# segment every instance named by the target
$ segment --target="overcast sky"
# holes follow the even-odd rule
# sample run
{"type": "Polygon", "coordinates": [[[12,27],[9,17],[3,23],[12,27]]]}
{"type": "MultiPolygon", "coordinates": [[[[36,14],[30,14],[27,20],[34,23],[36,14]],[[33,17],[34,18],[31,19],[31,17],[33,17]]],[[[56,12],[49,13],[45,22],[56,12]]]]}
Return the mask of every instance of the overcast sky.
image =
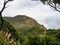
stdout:
{"type": "MultiPolygon", "coordinates": [[[[36,21],[37,19],[37,22],[43,25],[47,28],[60,28],[60,12],[55,11],[54,9],[47,5],[43,5],[40,1],[36,1],[26,0],[14,0],[14,1],[7,4],[6,6],[11,5],[9,7],[4,10],[3,15],[4,16],[13,16],[20,15],[24,15],[34,18],[36,21]]],[[[3,5],[3,1],[5,0],[0,0],[0,11],[2,7],[3,5]]]]}

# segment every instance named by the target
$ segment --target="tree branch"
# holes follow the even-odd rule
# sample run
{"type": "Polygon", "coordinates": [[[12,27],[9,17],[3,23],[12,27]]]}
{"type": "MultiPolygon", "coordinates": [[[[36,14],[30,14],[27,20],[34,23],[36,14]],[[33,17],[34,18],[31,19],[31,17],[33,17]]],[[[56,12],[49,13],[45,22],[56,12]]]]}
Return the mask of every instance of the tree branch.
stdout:
{"type": "Polygon", "coordinates": [[[4,0],[4,2],[2,10],[0,12],[2,13],[6,7],[5,8],[6,4],[10,1],[6,1],[4,0]]]}
{"type": "Polygon", "coordinates": [[[54,7],[51,3],[48,2],[48,5],[52,7],[57,11],[60,12],[60,10],[56,9],[58,8],[56,5],[56,3],[54,7]]]}

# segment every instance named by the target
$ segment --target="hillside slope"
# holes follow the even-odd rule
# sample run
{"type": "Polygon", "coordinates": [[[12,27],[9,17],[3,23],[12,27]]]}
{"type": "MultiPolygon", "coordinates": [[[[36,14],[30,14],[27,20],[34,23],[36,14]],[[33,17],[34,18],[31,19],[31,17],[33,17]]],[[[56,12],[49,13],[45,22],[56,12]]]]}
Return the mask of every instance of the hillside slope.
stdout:
{"type": "Polygon", "coordinates": [[[11,25],[12,25],[17,28],[20,28],[24,26],[24,27],[29,26],[39,25],[41,27],[46,28],[44,26],[40,24],[34,19],[30,17],[23,15],[18,15],[14,17],[4,17],[4,19],[5,19],[11,23],[11,25]]]}
{"type": "Polygon", "coordinates": [[[34,31],[31,31],[32,29],[36,32],[39,32],[39,34],[41,30],[43,33],[44,29],[45,31],[46,29],[43,25],[39,24],[36,20],[30,17],[23,15],[18,15],[14,17],[4,17],[4,19],[10,22],[12,26],[13,25],[17,30],[24,32],[22,33],[26,33],[29,32],[27,33],[32,32],[34,31]],[[35,31],[35,30],[36,30],[37,31],[35,31]],[[38,30],[39,30],[40,31],[38,31],[38,30]]]}
{"type": "Polygon", "coordinates": [[[0,45],[17,45],[16,42],[17,41],[18,41],[20,37],[19,36],[15,28],[11,25],[10,24],[10,23],[4,20],[3,21],[3,25],[1,30],[0,31],[0,45]]]}

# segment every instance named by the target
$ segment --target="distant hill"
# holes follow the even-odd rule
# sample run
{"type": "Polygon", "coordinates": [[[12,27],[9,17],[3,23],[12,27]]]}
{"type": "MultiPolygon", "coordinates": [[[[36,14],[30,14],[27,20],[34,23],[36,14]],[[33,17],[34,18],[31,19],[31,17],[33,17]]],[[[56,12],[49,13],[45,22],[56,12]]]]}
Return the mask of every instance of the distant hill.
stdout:
{"type": "Polygon", "coordinates": [[[4,19],[5,19],[11,23],[11,24],[15,24],[15,26],[18,22],[19,26],[21,24],[26,24],[31,25],[38,24],[36,23],[38,22],[33,19],[24,15],[17,15],[19,16],[11,17],[4,17],[4,19]]]}
{"type": "Polygon", "coordinates": [[[47,29],[43,26],[44,25],[39,24],[36,20],[30,17],[23,15],[18,15],[14,17],[2,17],[9,22],[10,22],[11,25],[17,29],[15,30],[19,30],[21,33],[21,31],[26,34],[30,32],[31,34],[31,32],[35,31],[34,33],[34,35],[36,31],[38,33],[42,32],[41,33],[45,30],[47,29]],[[33,30],[34,31],[32,31],[32,30],[33,30]]]}
{"type": "Polygon", "coordinates": [[[14,17],[4,17],[4,19],[10,22],[14,27],[19,28],[23,26],[27,27],[25,26],[31,26],[38,25],[44,28],[46,28],[44,26],[40,24],[34,19],[30,17],[23,15],[18,15],[14,17]]]}

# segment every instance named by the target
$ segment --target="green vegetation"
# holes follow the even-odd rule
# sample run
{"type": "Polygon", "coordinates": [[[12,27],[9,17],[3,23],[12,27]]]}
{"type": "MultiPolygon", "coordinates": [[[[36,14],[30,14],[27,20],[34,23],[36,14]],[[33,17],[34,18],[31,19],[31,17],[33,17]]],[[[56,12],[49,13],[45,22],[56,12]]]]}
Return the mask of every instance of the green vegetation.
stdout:
{"type": "Polygon", "coordinates": [[[60,45],[60,29],[47,29],[44,26],[37,23],[38,22],[31,18],[30,17],[26,17],[26,16],[21,16],[21,19],[19,21],[17,21],[20,18],[19,16],[14,17],[14,19],[16,18],[16,21],[14,20],[14,21],[11,21],[11,20],[13,17],[9,17],[9,18],[4,17],[5,19],[3,22],[5,22],[3,23],[3,29],[2,30],[0,30],[0,45],[60,45]],[[26,23],[28,19],[29,20],[28,23],[26,23]],[[20,28],[16,27],[19,26],[20,28]],[[25,18],[23,19],[23,17],[25,18]],[[17,25],[17,23],[19,24],[17,25]],[[32,23],[31,23],[32,20],[32,23]],[[7,19],[9,19],[7,20],[7,19]],[[10,21],[8,22],[8,21],[10,21]],[[9,23],[9,22],[11,22],[9,23]],[[23,25],[21,26],[21,25],[23,25]],[[19,18],[18,17],[19,17],[19,18]],[[17,18],[18,18],[18,19],[17,18]],[[27,19],[26,19],[27,18],[27,19]],[[22,20],[21,19],[22,19],[22,20]],[[15,22],[14,21],[15,21],[15,22]],[[20,22],[21,21],[21,22],[20,22]],[[15,26],[14,26],[15,25],[15,26]],[[17,26],[16,26],[17,25],[17,26]]]}

